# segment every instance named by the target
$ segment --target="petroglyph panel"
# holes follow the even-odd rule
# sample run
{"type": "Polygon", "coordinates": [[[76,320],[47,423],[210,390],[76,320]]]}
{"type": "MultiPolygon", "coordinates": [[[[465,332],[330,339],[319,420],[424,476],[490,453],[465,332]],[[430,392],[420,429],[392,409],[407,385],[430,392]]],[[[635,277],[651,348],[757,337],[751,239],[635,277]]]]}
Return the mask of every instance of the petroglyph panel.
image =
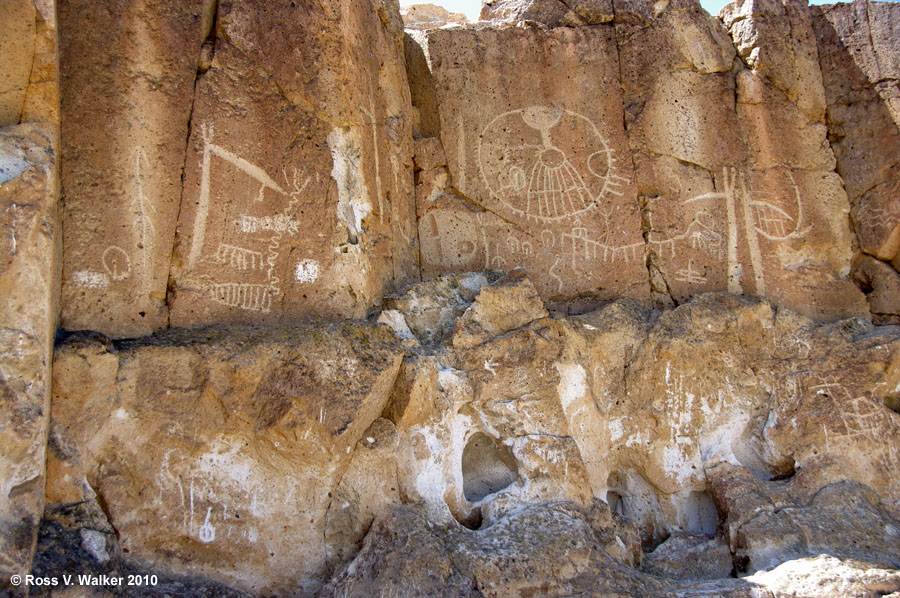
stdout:
{"type": "Polygon", "coordinates": [[[88,4],[58,1],[60,28],[61,182],[65,204],[62,226],[66,240],[62,276],[62,326],[69,329],[93,329],[116,336],[142,335],[167,325],[166,291],[181,192],[181,176],[197,59],[204,36],[204,1],[192,0],[175,4],[161,2],[103,1],[88,4]]]}
{"type": "Polygon", "coordinates": [[[294,167],[289,174],[286,167],[281,171],[280,183],[259,166],[214,143],[214,128],[203,126],[199,196],[187,257],[188,276],[185,282],[206,293],[208,300],[225,307],[267,314],[271,313],[273,302],[281,301],[283,274],[287,258],[283,249],[300,232],[299,213],[304,194],[316,177],[305,175],[294,167]]]}
{"type": "MultiPolygon", "coordinates": [[[[396,119],[388,111],[383,97],[374,92],[364,108],[343,114],[340,127],[323,119],[302,102],[294,102],[227,40],[218,40],[212,67],[198,80],[185,173],[185,193],[174,260],[170,301],[172,325],[189,326],[218,322],[273,322],[293,317],[361,317],[367,308],[390,290],[398,273],[396,261],[412,246],[415,236],[410,222],[412,205],[411,143],[402,144],[396,119]]],[[[235,27],[248,14],[226,6],[228,27],[235,27]]],[[[331,108],[341,107],[347,98],[339,97],[331,108]]],[[[268,15],[269,7],[259,7],[262,16],[268,15]]],[[[247,43],[242,36],[232,42],[247,43]]]]}
{"type": "Polygon", "coordinates": [[[461,204],[455,207],[440,200],[420,205],[419,234],[424,275],[482,267],[502,269],[524,266],[544,299],[566,299],[586,292],[604,299],[622,295],[642,299],[649,295],[641,219],[632,164],[624,128],[617,56],[611,29],[551,30],[505,29],[479,31],[433,31],[427,35],[441,117],[441,140],[446,153],[452,186],[483,208],[481,213],[461,204]],[[599,87],[603,93],[587,93],[599,87]]]}

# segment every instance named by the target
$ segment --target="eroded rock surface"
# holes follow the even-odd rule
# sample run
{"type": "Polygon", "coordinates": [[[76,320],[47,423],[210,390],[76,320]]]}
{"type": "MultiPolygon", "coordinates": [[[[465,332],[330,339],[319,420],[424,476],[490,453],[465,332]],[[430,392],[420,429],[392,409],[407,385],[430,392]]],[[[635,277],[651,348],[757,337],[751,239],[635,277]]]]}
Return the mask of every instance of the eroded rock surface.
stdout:
{"type": "Polygon", "coordinates": [[[74,335],[56,347],[52,436],[49,468],[56,473],[47,490],[49,503],[60,505],[81,502],[95,492],[101,498],[124,551],[134,560],[163,567],[183,575],[202,575],[259,595],[313,594],[329,568],[343,562],[384,502],[396,502],[397,485],[389,475],[396,433],[392,423],[378,419],[386,405],[403,356],[395,337],[386,327],[349,323],[326,328],[212,329],[181,331],[113,345],[100,336],[74,335]]]}
{"type": "Polygon", "coordinates": [[[186,3],[94,3],[88,10],[73,2],[62,2],[63,128],[66,256],[63,277],[63,326],[68,329],[94,329],[117,337],[134,336],[167,327],[240,322],[272,322],[315,315],[335,319],[364,316],[368,307],[394,288],[417,279],[413,201],[411,120],[402,45],[402,24],[395,6],[378,1],[325,3],[211,2],[199,0],[186,3]]]}
{"type": "MultiPolygon", "coordinates": [[[[399,427],[398,463],[401,499],[423,506],[392,512],[376,523],[356,560],[333,579],[325,595],[399,595],[508,596],[589,594],[599,596],[782,596],[792,584],[773,572],[739,581],[726,578],[774,568],[785,562],[825,554],[845,562],[841,567],[873,567],[868,590],[893,587],[900,539],[900,489],[896,480],[900,418],[894,410],[900,336],[898,328],[876,328],[861,318],[825,325],[762,301],[725,294],[706,294],[672,311],[652,312],[627,299],[575,318],[535,314],[513,329],[499,324],[528,310],[517,284],[501,279],[482,287],[456,325],[485,316],[484,296],[497,329],[475,343],[447,341],[411,362],[388,411],[399,427]],[[589,512],[601,508],[609,539],[590,539],[589,512]],[[557,542],[566,542],[565,558],[551,554],[557,542]]],[[[443,296],[448,280],[439,279],[408,290],[416,298],[443,296]]],[[[829,592],[836,596],[844,573],[834,573],[829,592]]],[[[810,566],[809,576],[830,575],[810,566]]]]}
{"type": "Polygon", "coordinates": [[[386,325],[354,323],[318,327],[181,331],[112,344],[98,336],[75,334],[56,348],[48,501],[57,508],[100,496],[131,563],[183,575],[201,575],[254,594],[313,595],[331,578],[323,595],[551,595],[591,592],[598,596],[754,596],[754,583],[727,578],[770,570],[785,562],[823,554],[883,570],[876,578],[891,581],[900,543],[900,417],[895,410],[900,373],[900,328],[875,326],[861,318],[823,325],[762,300],[721,293],[706,294],[670,311],[656,312],[626,298],[577,317],[549,313],[525,273],[450,275],[414,286],[391,298],[390,326],[408,332],[402,340],[386,325]]]}
{"type": "Polygon", "coordinates": [[[50,596],[681,596],[685,597],[900,596],[900,328],[900,281],[900,103],[900,12],[895,2],[809,7],[801,0],[737,0],[712,18],[693,0],[490,0],[475,24],[431,6],[400,11],[396,0],[171,2],[11,0],[0,17],[0,127],[0,175],[5,341],[0,363],[0,595],[24,595],[8,578],[27,573],[38,540],[35,573],[155,574],[161,585],[137,590],[74,587],[33,590],[50,596]],[[60,19],[61,111],[57,109],[57,11],[60,19]],[[63,193],[61,227],[55,226],[57,189],[63,193]]]}
{"type": "Polygon", "coordinates": [[[0,128],[0,286],[3,299],[0,308],[0,468],[0,593],[7,591],[10,575],[26,573],[33,558],[37,529],[44,507],[45,455],[49,418],[52,352],[57,320],[58,298],[59,241],[56,174],[57,137],[53,125],[25,124],[0,128]]]}

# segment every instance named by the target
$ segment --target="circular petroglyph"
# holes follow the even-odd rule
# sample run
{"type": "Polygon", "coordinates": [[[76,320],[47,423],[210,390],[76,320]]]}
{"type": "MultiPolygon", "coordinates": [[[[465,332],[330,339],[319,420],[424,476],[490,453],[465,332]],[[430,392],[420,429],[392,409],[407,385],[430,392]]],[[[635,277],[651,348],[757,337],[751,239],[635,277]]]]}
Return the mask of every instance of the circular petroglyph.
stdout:
{"type": "Polygon", "coordinates": [[[551,106],[534,106],[504,113],[493,119],[483,131],[479,146],[479,159],[482,175],[494,199],[514,215],[532,222],[551,222],[564,220],[595,208],[609,195],[620,195],[624,179],[616,175],[614,152],[593,122],[581,114],[551,106]]]}
{"type": "Polygon", "coordinates": [[[127,279],[131,272],[131,261],[127,253],[122,249],[116,246],[109,246],[103,253],[101,261],[110,279],[114,281],[121,281],[127,279]]]}

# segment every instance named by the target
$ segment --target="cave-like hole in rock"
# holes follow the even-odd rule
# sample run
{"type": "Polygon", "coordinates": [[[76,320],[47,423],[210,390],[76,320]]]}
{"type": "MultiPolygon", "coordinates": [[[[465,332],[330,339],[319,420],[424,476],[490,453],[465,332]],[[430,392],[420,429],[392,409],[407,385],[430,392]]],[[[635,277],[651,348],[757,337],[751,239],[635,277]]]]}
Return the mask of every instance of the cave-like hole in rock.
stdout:
{"type": "Polygon", "coordinates": [[[510,450],[494,439],[482,433],[476,433],[469,440],[463,452],[462,459],[463,489],[465,498],[469,501],[475,503],[509,486],[518,479],[517,466],[516,461],[510,450]]]}
{"type": "Polygon", "coordinates": [[[624,518],[628,516],[625,506],[625,502],[622,496],[618,492],[612,491],[608,491],[606,497],[606,501],[610,510],[610,512],[618,515],[624,518]]]}
{"type": "Polygon", "coordinates": [[[685,506],[685,522],[688,529],[691,533],[698,535],[715,536],[717,531],[719,515],[714,501],[708,492],[701,491],[691,491],[687,498],[685,506]]]}

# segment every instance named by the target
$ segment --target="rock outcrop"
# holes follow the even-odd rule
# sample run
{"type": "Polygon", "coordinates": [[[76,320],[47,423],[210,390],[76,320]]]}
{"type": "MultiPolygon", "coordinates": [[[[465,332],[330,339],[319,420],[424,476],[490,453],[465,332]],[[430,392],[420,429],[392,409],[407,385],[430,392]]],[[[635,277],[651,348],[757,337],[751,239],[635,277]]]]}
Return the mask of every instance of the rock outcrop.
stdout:
{"type": "Polygon", "coordinates": [[[0,264],[0,291],[4,297],[0,309],[0,453],[0,592],[11,575],[27,571],[34,554],[36,536],[44,505],[44,470],[51,385],[51,363],[57,320],[60,249],[57,210],[57,158],[53,149],[57,146],[55,126],[43,123],[28,123],[0,128],[0,264]]]}
{"type": "Polygon", "coordinates": [[[392,301],[391,325],[408,333],[402,343],[387,326],[349,323],[336,327],[173,331],[141,340],[110,342],[96,335],[73,334],[56,346],[47,498],[55,511],[99,497],[131,561],[175,575],[200,575],[254,594],[314,594],[334,575],[323,595],[491,595],[572,594],[594,588],[599,596],[652,594],[749,596],[748,583],[722,579],[771,569],[786,561],[826,554],[889,571],[900,567],[896,549],[900,542],[900,417],[895,410],[900,373],[900,330],[853,319],[825,325],[758,299],[710,293],[662,314],[625,299],[580,316],[550,315],[521,270],[502,277],[448,275],[410,288],[392,301]],[[689,562],[691,551],[704,553],[701,564],[689,562]]]}
{"type": "Polygon", "coordinates": [[[411,119],[402,48],[402,24],[394,6],[377,1],[319,4],[307,1],[276,7],[269,2],[215,3],[198,0],[187,3],[96,3],[87,11],[79,3],[61,1],[63,93],[63,191],[66,197],[65,236],[70,239],[64,260],[62,324],[67,329],[89,328],[119,337],[145,334],[165,327],[234,322],[271,322],[314,315],[329,318],[361,317],[374,302],[395,287],[417,279],[413,197],[411,119]],[[95,49],[102,49],[106,62],[94,60],[95,49]]]}
{"type": "Polygon", "coordinates": [[[62,246],[58,210],[59,188],[59,118],[55,7],[52,0],[12,0],[3,4],[0,19],[0,296],[0,463],[0,595],[24,596],[23,588],[10,586],[11,575],[27,573],[33,560],[38,527],[44,508],[45,456],[49,418],[52,353],[59,312],[59,272],[62,246]]]}
{"type": "Polygon", "coordinates": [[[392,423],[378,419],[387,404],[403,355],[389,328],[347,323],[329,328],[209,329],[176,332],[113,345],[98,336],[74,335],[57,345],[54,372],[53,420],[48,467],[55,474],[46,491],[53,505],[82,503],[96,493],[104,505],[123,549],[140,562],[163,565],[180,574],[200,574],[257,594],[310,594],[355,543],[360,541],[380,504],[398,502],[396,483],[390,478],[396,434],[392,423]]]}

